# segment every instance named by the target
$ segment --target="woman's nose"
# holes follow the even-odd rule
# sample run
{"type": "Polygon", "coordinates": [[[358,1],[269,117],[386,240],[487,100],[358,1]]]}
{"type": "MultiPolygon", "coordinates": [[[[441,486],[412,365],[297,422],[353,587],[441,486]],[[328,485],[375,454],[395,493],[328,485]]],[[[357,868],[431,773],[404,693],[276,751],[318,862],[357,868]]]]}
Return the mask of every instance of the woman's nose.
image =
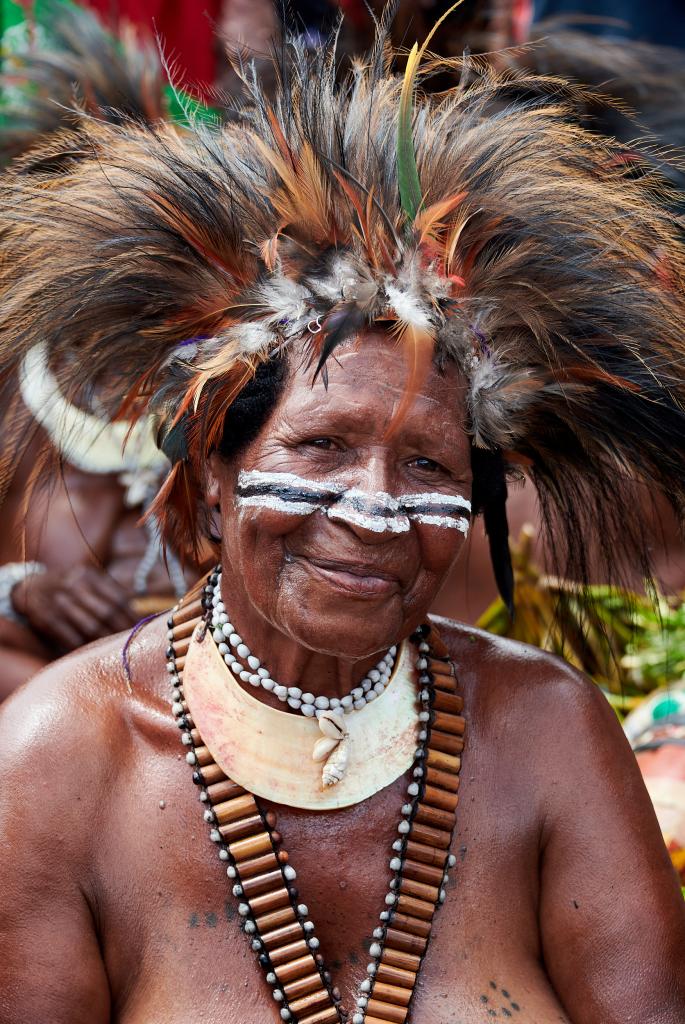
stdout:
{"type": "Polygon", "coordinates": [[[393,495],[392,475],[386,463],[380,459],[376,459],[364,466],[364,471],[355,475],[354,480],[329,508],[328,513],[330,519],[346,525],[365,543],[370,544],[387,542],[388,538],[410,531],[410,521],[393,495]]]}
{"type": "Polygon", "coordinates": [[[394,472],[394,467],[391,460],[386,452],[374,452],[358,467],[357,480],[353,486],[366,493],[378,497],[392,495],[395,489],[394,472]]]}

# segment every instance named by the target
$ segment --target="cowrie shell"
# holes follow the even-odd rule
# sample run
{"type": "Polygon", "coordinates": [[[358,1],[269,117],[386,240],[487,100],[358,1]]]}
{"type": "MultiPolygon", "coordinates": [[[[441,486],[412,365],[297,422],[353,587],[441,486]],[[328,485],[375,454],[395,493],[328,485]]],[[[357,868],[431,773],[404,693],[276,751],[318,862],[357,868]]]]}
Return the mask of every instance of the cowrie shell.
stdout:
{"type": "Polygon", "coordinates": [[[332,711],[325,711],[318,719],[320,729],[324,736],[340,741],[348,732],[347,726],[342,715],[332,711]]]}
{"type": "Polygon", "coordinates": [[[337,745],[324,766],[322,772],[322,782],[324,787],[335,785],[344,777],[348,763],[348,757],[349,753],[348,748],[349,744],[347,739],[345,739],[337,745]]]}
{"type": "Polygon", "coordinates": [[[332,738],[325,736],[317,740],[314,746],[312,754],[312,759],[316,762],[324,761],[340,742],[337,738],[332,738]]]}

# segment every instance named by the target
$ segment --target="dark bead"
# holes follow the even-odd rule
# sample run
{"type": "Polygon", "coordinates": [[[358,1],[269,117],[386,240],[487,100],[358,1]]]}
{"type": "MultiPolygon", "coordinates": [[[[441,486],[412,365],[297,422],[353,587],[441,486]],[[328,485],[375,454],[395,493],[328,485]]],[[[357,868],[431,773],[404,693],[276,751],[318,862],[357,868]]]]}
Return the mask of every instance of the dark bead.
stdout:
{"type": "Polygon", "coordinates": [[[169,630],[173,629],[174,623],[174,621],[172,617],[171,617],[167,619],[167,627],[169,630]]]}
{"type": "Polygon", "coordinates": [[[294,901],[298,899],[299,893],[298,889],[295,887],[289,887],[288,891],[290,898],[294,901]]]}
{"type": "Polygon", "coordinates": [[[268,955],[265,953],[261,953],[258,958],[260,965],[264,968],[268,968],[270,961],[268,955]]]}
{"type": "Polygon", "coordinates": [[[335,1002],[339,1002],[341,999],[341,994],[340,990],[337,986],[332,989],[331,994],[332,997],[335,1002]]]}
{"type": "Polygon", "coordinates": [[[315,956],[315,960],[317,964],[317,965],[321,966],[324,962],[323,955],[319,953],[318,952],[315,956]]]}
{"type": "Polygon", "coordinates": [[[330,984],[331,980],[331,975],[329,971],[328,970],[324,970],[323,975],[325,981],[329,984],[330,984]]]}
{"type": "Polygon", "coordinates": [[[202,777],[201,772],[195,770],[192,775],[192,780],[195,785],[203,785],[204,781],[202,777]]]}
{"type": "Polygon", "coordinates": [[[430,625],[423,622],[416,630],[414,636],[415,636],[422,640],[430,633],[430,625]]]}
{"type": "Polygon", "coordinates": [[[430,686],[433,682],[433,676],[427,673],[422,673],[419,677],[419,683],[423,686],[430,686]]]}

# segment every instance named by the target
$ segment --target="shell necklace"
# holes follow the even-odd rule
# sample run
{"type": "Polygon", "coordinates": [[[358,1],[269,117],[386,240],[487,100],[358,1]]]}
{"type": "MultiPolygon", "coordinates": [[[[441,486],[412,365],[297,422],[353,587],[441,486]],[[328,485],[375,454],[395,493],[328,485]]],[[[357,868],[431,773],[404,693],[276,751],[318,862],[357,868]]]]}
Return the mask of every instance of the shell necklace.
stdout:
{"type": "Polygon", "coordinates": [[[336,709],[343,713],[359,710],[382,694],[390,679],[398,647],[392,646],[386,654],[359,684],[348,694],[341,698],[329,698],[302,691],[300,687],[282,685],[272,678],[270,672],[252,652],[229,620],[221,590],[221,570],[217,569],[204,590],[211,599],[212,611],[211,621],[213,637],[226,663],[234,674],[243,681],[272,692],[280,700],[307,717],[321,717],[324,711],[336,709]]]}
{"type": "MultiPolygon", "coordinates": [[[[345,716],[364,708],[383,694],[390,680],[398,647],[393,646],[356,688],[342,698],[331,698],[302,691],[301,687],[284,685],[277,683],[237,632],[228,615],[221,588],[221,569],[217,566],[205,589],[205,597],[210,600],[212,610],[210,620],[214,642],[230,671],[237,679],[272,692],[283,702],[306,717],[317,718],[321,735],[313,744],[312,759],[317,763],[324,762],[321,774],[323,787],[337,785],[346,773],[350,755],[350,733],[345,716]]],[[[242,701],[244,715],[249,713],[249,703],[242,701]]],[[[261,717],[266,718],[268,714],[260,703],[261,717]]],[[[260,730],[255,720],[255,733],[260,730]]]]}
{"type": "Polygon", "coordinates": [[[462,701],[448,652],[432,625],[421,626],[411,639],[418,649],[417,668],[420,707],[429,713],[424,735],[415,752],[414,765],[389,862],[391,877],[377,926],[373,931],[366,976],[360,983],[354,1009],[349,1013],[340,1005],[340,994],[325,967],[309,911],[292,886],[296,876],[271,814],[263,812],[252,793],[229,778],[215,760],[194,722],[184,695],[184,668],[190,646],[205,646],[212,599],[197,586],[174,610],[168,622],[169,635],[168,662],[175,716],[188,750],[186,760],[192,765],[211,839],[230,879],[243,931],[257,957],[274,1000],[277,1019],[295,1024],[344,1024],[351,1019],[351,1024],[408,1024],[415,987],[430,938],[434,913],[446,896],[447,872],[457,861],[449,852],[455,823],[464,728],[462,701]]]}

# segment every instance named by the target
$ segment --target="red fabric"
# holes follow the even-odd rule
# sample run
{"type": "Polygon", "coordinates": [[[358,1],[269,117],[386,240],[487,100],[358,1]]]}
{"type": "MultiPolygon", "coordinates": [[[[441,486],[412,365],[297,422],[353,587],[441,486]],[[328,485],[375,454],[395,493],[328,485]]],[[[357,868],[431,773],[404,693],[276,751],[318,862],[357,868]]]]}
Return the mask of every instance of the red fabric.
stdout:
{"type": "Polygon", "coordinates": [[[157,32],[161,38],[165,56],[175,63],[179,84],[201,95],[214,83],[216,71],[215,38],[214,27],[218,21],[223,0],[85,0],[86,5],[97,11],[106,23],[116,26],[119,21],[124,20],[146,28],[152,33],[157,32]]]}

